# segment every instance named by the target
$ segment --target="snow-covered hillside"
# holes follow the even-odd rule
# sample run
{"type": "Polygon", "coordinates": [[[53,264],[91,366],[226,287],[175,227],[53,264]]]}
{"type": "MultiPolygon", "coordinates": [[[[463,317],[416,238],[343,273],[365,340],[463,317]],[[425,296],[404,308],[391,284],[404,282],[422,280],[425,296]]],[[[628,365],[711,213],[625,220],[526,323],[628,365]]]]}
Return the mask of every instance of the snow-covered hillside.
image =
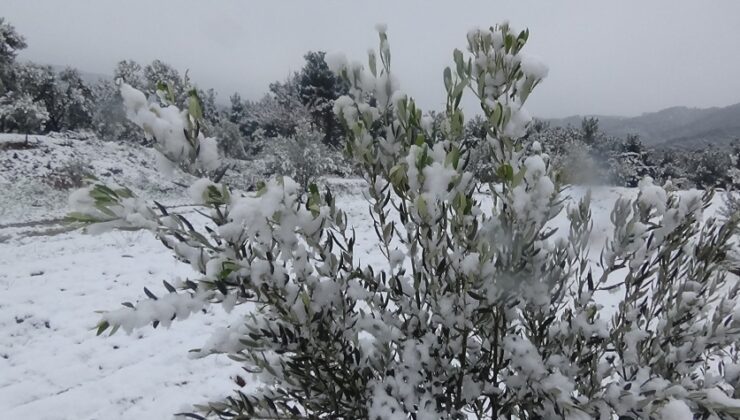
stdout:
{"type": "Polygon", "coordinates": [[[57,190],[51,186],[48,177],[67,164],[80,163],[89,166],[93,175],[107,182],[117,182],[153,198],[176,197],[184,190],[178,183],[188,182],[186,177],[164,175],[158,168],[156,152],[152,149],[133,144],[124,144],[102,141],[90,136],[69,137],[61,134],[50,136],[29,136],[27,145],[25,136],[13,134],[0,134],[0,219],[0,226],[10,223],[58,217],[66,213],[67,192],[57,190]]]}

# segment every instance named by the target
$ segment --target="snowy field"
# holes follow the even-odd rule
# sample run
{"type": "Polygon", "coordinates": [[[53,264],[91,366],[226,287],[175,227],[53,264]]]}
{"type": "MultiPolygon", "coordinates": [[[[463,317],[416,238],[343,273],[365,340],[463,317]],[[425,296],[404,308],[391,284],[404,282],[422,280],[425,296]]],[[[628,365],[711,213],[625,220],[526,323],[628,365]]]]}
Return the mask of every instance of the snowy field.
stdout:
{"type": "MultiPolygon", "coordinates": [[[[92,162],[97,173],[115,174],[109,179],[134,186],[146,196],[153,195],[164,204],[182,204],[182,190],[175,186],[162,191],[150,187],[158,181],[167,182],[156,172],[151,149],[124,147],[105,142],[42,138],[43,147],[0,153],[3,165],[0,169],[0,348],[0,411],[3,419],[170,419],[173,413],[189,410],[191,403],[203,403],[229,394],[237,374],[247,378],[239,366],[223,355],[194,360],[188,357],[188,350],[203,346],[216,326],[225,328],[230,320],[238,319],[238,308],[228,315],[218,306],[185,322],[176,322],[168,329],[145,328],[131,335],[97,336],[92,329],[99,320],[98,311],[118,308],[123,301],[134,301],[142,296],[144,287],[163,292],[162,281],[195,274],[188,265],[177,262],[166,248],[147,232],[112,232],[95,236],[67,230],[57,219],[66,213],[66,193],[51,190],[39,179],[48,168],[74,157],[92,162]]],[[[358,238],[375,238],[372,229],[365,219],[367,209],[365,201],[357,194],[347,193],[345,210],[358,225],[358,238]]],[[[358,257],[369,264],[374,257],[373,242],[357,244],[358,257]]],[[[359,183],[337,181],[335,186],[338,191],[351,191],[359,183]]],[[[1,135],[0,141],[19,141],[17,136],[1,135]]]]}
{"type": "MultiPolygon", "coordinates": [[[[239,366],[224,356],[211,356],[204,359],[189,359],[187,350],[203,346],[215,327],[226,327],[229,321],[238,319],[238,313],[225,314],[220,307],[215,307],[184,322],[176,322],[168,329],[145,328],[131,335],[120,332],[113,336],[96,336],[92,329],[99,319],[98,311],[118,308],[121,302],[134,301],[143,295],[142,288],[147,287],[156,293],[164,290],[161,281],[194,275],[189,266],[176,261],[168,250],[146,232],[113,232],[91,237],[76,231],[63,232],[62,225],[51,223],[36,225],[30,222],[45,214],[47,219],[64,213],[63,201],[42,201],[29,211],[29,201],[11,198],[21,195],[17,181],[6,168],[0,180],[4,186],[2,200],[5,211],[0,218],[0,400],[2,419],[170,419],[173,413],[188,410],[191,403],[205,402],[227,395],[236,384],[232,379],[239,375],[250,381],[239,366]]],[[[356,256],[365,264],[380,264],[374,248],[375,235],[367,211],[367,204],[359,193],[358,183],[344,183],[341,204],[357,229],[358,245],[356,256]]],[[[594,244],[597,248],[608,237],[609,213],[615,200],[619,195],[635,196],[636,190],[613,188],[596,188],[593,194],[594,244]]],[[[148,154],[147,150],[114,150],[117,146],[109,145],[108,160],[95,165],[121,167],[120,175],[127,181],[152,175],[139,165],[126,165],[121,156],[128,156],[133,162],[148,154]]],[[[177,190],[160,192],[164,203],[177,203],[177,190]]],[[[15,174],[23,161],[34,154],[23,152],[16,159],[15,174]]],[[[713,215],[722,199],[716,197],[707,215],[713,215]]],[[[584,189],[575,189],[571,192],[576,198],[584,193],[584,189]]],[[[605,296],[603,304],[608,307],[614,304],[605,296]]],[[[553,224],[564,225],[563,214],[553,224]]]]}
{"type": "MultiPolygon", "coordinates": [[[[25,236],[38,231],[18,228],[0,230],[9,237],[0,246],[0,412],[9,419],[162,419],[189,408],[189,402],[204,402],[226,395],[235,384],[228,379],[240,374],[240,367],[224,356],[210,356],[204,359],[188,359],[188,350],[202,346],[216,326],[225,326],[237,317],[235,313],[227,315],[217,306],[184,322],[176,322],[168,329],[145,328],[131,335],[120,332],[113,336],[96,336],[92,329],[100,318],[96,311],[115,309],[124,301],[134,301],[143,295],[143,286],[157,293],[164,290],[161,281],[194,274],[189,266],[176,261],[168,250],[148,233],[114,232],[93,236],[72,232],[46,236],[25,236]]],[[[358,238],[374,238],[374,233],[364,216],[367,210],[365,200],[357,196],[346,200],[345,208],[358,227],[358,238]]],[[[358,257],[365,263],[372,263],[375,258],[371,243],[358,243],[358,257]]]]}

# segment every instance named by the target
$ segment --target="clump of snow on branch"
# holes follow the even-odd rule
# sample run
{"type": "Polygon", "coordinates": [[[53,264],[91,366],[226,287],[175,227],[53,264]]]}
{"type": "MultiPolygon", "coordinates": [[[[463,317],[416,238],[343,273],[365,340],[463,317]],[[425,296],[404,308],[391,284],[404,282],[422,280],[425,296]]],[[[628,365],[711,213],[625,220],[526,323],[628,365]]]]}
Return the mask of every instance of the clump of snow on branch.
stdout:
{"type": "MultiPolygon", "coordinates": [[[[220,164],[216,139],[205,137],[197,127],[198,121],[198,115],[193,115],[193,110],[181,110],[176,106],[171,104],[163,106],[155,101],[151,101],[146,98],[145,94],[125,83],[121,83],[120,92],[127,115],[130,120],[144,130],[146,134],[155,139],[158,151],[170,161],[191,164],[203,170],[210,171],[217,170],[220,164]]],[[[198,97],[190,97],[196,101],[198,97]]]]}

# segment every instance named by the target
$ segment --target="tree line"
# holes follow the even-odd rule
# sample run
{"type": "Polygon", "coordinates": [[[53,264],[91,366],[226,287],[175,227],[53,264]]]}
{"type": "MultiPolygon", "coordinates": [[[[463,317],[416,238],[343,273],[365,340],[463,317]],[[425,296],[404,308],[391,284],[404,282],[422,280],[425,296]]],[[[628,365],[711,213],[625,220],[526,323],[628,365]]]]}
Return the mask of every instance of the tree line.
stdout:
{"type": "MultiPolygon", "coordinates": [[[[344,128],[333,112],[334,100],[348,93],[348,84],[329,70],[323,51],[311,51],[305,54],[303,67],[283,80],[273,82],[264,96],[255,100],[244,99],[239,93],[231,94],[228,105],[217,104],[215,90],[199,88],[187,74],[158,59],[146,65],[130,60],[120,61],[113,70],[113,79],[86,82],[79,70],[69,67],[59,71],[48,65],[16,61],[17,52],[27,47],[24,37],[0,17],[0,132],[35,134],[64,131],[93,131],[101,140],[150,144],[142,130],[127,120],[116,81],[122,81],[154,97],[165,92],[174,99],[174,105],[184,107],[191,92],[195,92],[203,113],[203,132],[218,139],[219,151],[228,158],[252,161],[265,176],[280,173],[291,176],[306,185],[320,175],[349,175],[355,170],[342,155],[344,128]]],[[[546,121],[536,120],[529,128],[527,140],[541,143],[563,181],[579,184],[602,184],[635,187],[642,177],[649,176],[663,183],[669,181],[678,188],[734,187],[740,184],[740,142],[729,148],[712,148],[690,152],[649,149],[635,135],[619,138],[608,136],[599,130],[597,118],[585,118],[580,127],[550,127],[546,121]]],[[[487,121],[479,116],[467,121],[464,131],[465,141],[473,146],[484,144],[487,121]]],[[[475,155],[474,169],[479,176],[490,179],[492,164],[484,149],[475,155]]],[[[438,127],[444,113],[431,111],[424,116],[438,127]]]]}

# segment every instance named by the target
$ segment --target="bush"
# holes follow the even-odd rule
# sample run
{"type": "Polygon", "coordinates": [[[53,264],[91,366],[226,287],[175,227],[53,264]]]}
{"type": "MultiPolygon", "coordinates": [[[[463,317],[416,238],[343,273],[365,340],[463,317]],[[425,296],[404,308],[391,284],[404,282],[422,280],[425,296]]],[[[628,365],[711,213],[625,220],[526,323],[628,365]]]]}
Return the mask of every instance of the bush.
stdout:
{"type": "Polygon", "coordinates": [[[690,174],[690,178],[695,184],[701,188],[705,188],[720,187],[724,188],[731,187],[732,183],[731,175],[729,171],[733,166],[732,155],[725,150],[718,150],[708,149],[700,152],[695,152],[688,161],[688,170],[690,174]]]}
{"type": "Polygon", "coordinates": [[[82,187],[88,179],[94,176],[93,167],[79,159],[71,159],[62,165],[53,169],[43,177],[44,182],[55,190],[69,190],[82,187]]]}
{"type": "Polygon", "coordinates": [[[115,84],[109,81],[104,81],[95,85],[93,90],[95,97],[96,106],[92,116],[92,120],[91,124],[94,131],[98,138],[105,141],[115,141],[127,143],[132,143],[147,144],[143,131],[132,122],[127,120],[123,105],[123,101],[115,84]]]}
{"type": "Polygon", "coordinates": [[[33,101],[28,94],[16,95],[12,93],[0,98],[0,129],[4,132],[16,132],[26,134],[38,133],[44,130],[45,125],[49,118],[49,114],[43,104],[33,101]]]}
{"type": "Polygon", "coordinates": [[[310,184],[316,183],[320,177],[329,174],[344,175],[350,172],[349,165],[345,164],[340,152],[323,143],[324,134],[312,128],[308,123],[304,122],[297,126],[295,134],[289,137],[281,137],[262,139],[263,146],[261,157],[266,163],[266,175],[271,177],[278,176],[287,176],[295,180],[303,191],[307,191],[310,184]]]}
{"type": "Polygon", "coordinates": [[[218,145],[224,156],[236,159],[244,159],[248,158],[248,154],[245,148],[245,139],[239,130],[239,126],[226,119],[223,119],[215,124],[212,130],[214,137],[218,139],[218,145]]]}
{"type": "Polygon", "coordinates": [[[558,179],[569,184],[584,185],[607,184],[610,180],[605,165],[594,157],[592,146],[595,142],[595,137],[587,144],[583,139],[583,134],[579,131],[572,128],[548,127],[542,127],[539,131],[535,131],[527,138],[531,142],[537,142],[541,144],[544,152],[548,156],[550,166],[558,179]]]}
{"type": "MultiPolygon", "coordinates": [[[[454,51],[455,71],[446,68],[443,78],[447,95],[446,120],[435,142],[414,101],[399,91],[390,71],[390,51],[384,27],[380,27],[380,50],[371,53],[367,69],[334,56],[326,61],[350,85],[350,95],[337,98],[333,109],[348,132],[347,152],[359,164],[368,185],[366,194],[384,264],[362,265],[354,251],[359,240],[331,193],[322,194],[312,185],[304,196],[302,188],[289,178],[272,179],[251,195],[232,194],[228,186],[204,179],[195,182],[190,193],[207,209],[208,225],[202,233],[182,216],[154,210],[130,191],[97,184],[76,192],[70,200],[78,211],[70,217],[91,227],[144,228],[152,230],[167,247],[201,274],[201,279],[169,285],[159,297],[146,288],[148,298],[103,315],[97,332],[121,328],[128,332],[152,323],[165,325],[219,302],[227,308],[253,301],[251,312],[194,354],[228,353],[263,384],[248,393],[238,390],[227,399],[198,408],[200,415],[216,418],[582,418],[736,418],[740,415],[738,349],[740,341],[740,314],[737,309],[738,285],[728,282],[722,265],[736,218],[725,224],[701,217],[712,193],[676,196],[644,180],[637,199],[618,199],[612,211],[613,235],[592,260],[589,255],[591,223],[590,198],[566,207],[539,144],[521,145],[530,120],[522,105],[547,72],[544,66],[520,54],[530,35],[505,24],[468,33],[468,55],[454,51]],[[473,193],[482,185],[467,169],[470,151],[462,146],[464,119],[459,103],[466,88],[478,97],[488,124],[486,137],[494,170],[485,203],[473,193]],[[565,231],[555,232],[549,222],[562,211],[568,215],[565,231]],[[621,300],[611,314],[600,302],[610,292],[621,300]]],[[[185,141],[162,134],[158,142],[185,141]]]]}

